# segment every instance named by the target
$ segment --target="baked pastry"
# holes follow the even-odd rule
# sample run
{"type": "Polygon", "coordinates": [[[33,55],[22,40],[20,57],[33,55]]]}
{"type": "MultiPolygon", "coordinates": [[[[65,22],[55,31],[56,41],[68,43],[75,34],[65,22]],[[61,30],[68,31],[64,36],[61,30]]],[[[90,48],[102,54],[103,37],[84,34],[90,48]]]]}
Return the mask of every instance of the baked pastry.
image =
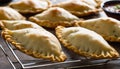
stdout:
{"type": "Polygon", "coordinates": [[[36,13],[41,12],[45,10],[51,6],[51,4],[49,0],[21,0],[19,1],[10,3],[9,6],[13,8],[19,12],[22,13],[26,14],[27,13],[36,13]]]}
{"type": "Polygon", "coordinates": [[[80,55],[91,58],[96,59],[104,59],[115,58],[119,57],[119,55],[117,51],[107,43],[108,42],[104,40],[103,37],[102,37],[98,34],[93,31],[80,27],[72,27],[66,28],[62,26],[58,26],[56,29],[56,34],[61,42],[62,42],[63,45],[69,49],[80,55]]]}
{"type": "Polygon", "coordinates": [[[2,29],[6,29],[6,28],[10,30],[15,30],[27,28],[33,28],[40,29],[44,29],[42,27],[33,22],[32,22],[25,20],[2,20],[0,23],[0,25],[2,29]]]}
{"type": "Polygon", "coordinates": [[[117,20],[113,18],[107,17],[102,17],[100,18],[93,19],[82,21],[80,21],[76,23],[78,26],[81,26],[94,31],[98,33],[104,37],[107,41],[116,42],[120,42],[120,21],[117,20]]]}
{"type": "Polygon", "coordinates": [[[15,10],[9,7],[0,7],[0,20],[25,20],[27,18],[24,17],[19,13],[15,10]]]}
{"type": "Polygon", "coordinates": [[[88,0],[90,1],[86,0],[81,0],[82,2],[87,3],[87,4],[97,8],[98,6],[98,5],[95,0],[88,0]]]}
{"type": "Polygon", "coordinates": [[[41,13],[37,14],[36,15],[29,18],[29,20],[35,22],[39,25],[46,27],[53,28],[57,27],[58,25],[67,26],[71,26],[75,23],[73,22],[79,20],[79,18],[73,15],[67,11],[62,8],[57,7],[53,7],[51,8],[50,8],[47,10],[41,13]]]}
{"type": "Polygon", "coordinates": [[[89,15],[99,12],[97,11],[99,10],[94,7],[90,5],[88,5],[88,4],[83,2],[79,0],[72,0],[68,1],[62,2],[54,5],[52,6],[59,7],[63,8],[67,10],[73,14],[80,17],[89,15]]]}
{"type": "Polygon", "coordinates": [[[38,58],[48,59],[55,62],[57,61],[61,62],[65,60],[66,58],[66,56],[62,50],[61,46],[58,40],[54,35],[47,31],[38,29],[30,28],[25,28],[27,29],[12,30],[10,30],[6,29],[2,31],[2,35],[4,38],[18,49],[26,54],[27,54],[31,56],[38,58]]]}

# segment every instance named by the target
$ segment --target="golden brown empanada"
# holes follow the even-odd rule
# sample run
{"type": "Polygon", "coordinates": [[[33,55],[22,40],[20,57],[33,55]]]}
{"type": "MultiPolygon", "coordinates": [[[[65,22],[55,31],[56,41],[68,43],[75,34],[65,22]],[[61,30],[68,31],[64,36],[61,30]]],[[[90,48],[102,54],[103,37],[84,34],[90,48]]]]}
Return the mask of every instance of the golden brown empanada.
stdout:
{"type": "Polygon", "coordinates": [[[68,1],[62,2],[54,5],[52,6],[59,7],[63,8],[67,10],[73,14],[80,17],[90,15],[95,13],[99,11],[94,7],[83,2],[79,0],[72,0],[68,1]]]}
{"type": "Polygon", "coordinates": [[[107,17],[103,17],[99,18],[93,19],[82,21],[80,21],[76,23],[78,26],[81,26],[94,31],[98,33],[104,37],[107,41],[110,41],[115,42],[113,41],[118,42],[120,42],[120,21],[117,20],[113,18],[107,17]]]}
{"type": "Polygon", "coordinates": [[[2,35],[6,40],[12,44],[18,49],[23,52],[31,56],[38,58],[48,59],[52,61],[60,61],[60,62],[65,60],[66,58],[66,56],[62,50],[61,46],[58,40],[54,35],[47,31],[38,29],[30,28],[25,28],[27,29],[12,30],[10,30],[6,29],[2,31],[2,35]]]}
{"type": "Polygon", "coordinates": [[[79,20],[79,18],[73,15],[67,11],[62,8],[57,7],[53,7],[51,8],[50,8],[47,10],[41,13],[36,15],[29,18],[29,20],[37,23],[37,24],[45,27],[54,28],[59,25],[66,26],[71,26],[75,23],[73,22],[79,20]]]}
{"type": "Polygon", "coordinates": [[[41,12],[45,10],[50,7],[51,4],[49,0],[19,0],[21,1],[11,3],[8,5],[21,13],[36,13],[41,12]]]}
{"type": "Polygon", "coordinates": [[[56,29],[56,33],[59,39],[64,45],[64,46],[73,51],[79,54],[80,55],[85,56],[90,58],[99,59],[108,58],[106,59],[111,58],[115,58],[119,57],[119,55],[117,51],[106,42],[103,38],[104,37],[102,37],[98,34],[93,31],[80,27],[71,27],[67,28],[60,26],[59,25],[56,29]]]}
{"type": "Polygon", "coordinates": [[[1,28],[4,29],[6,28],[10,30],[15,30],[27,28],[33,28],[40,29],[44,29],[42,27],[33,22],[28,21],[24,20],[2,20],[0,24],[1,28]]]}
{"type": "Polygon", "coordinates": [[[19,13],[15,10],[9,7],[0,7],[0,20],[25,20],[27,18],[24,17],[19,13]]]}

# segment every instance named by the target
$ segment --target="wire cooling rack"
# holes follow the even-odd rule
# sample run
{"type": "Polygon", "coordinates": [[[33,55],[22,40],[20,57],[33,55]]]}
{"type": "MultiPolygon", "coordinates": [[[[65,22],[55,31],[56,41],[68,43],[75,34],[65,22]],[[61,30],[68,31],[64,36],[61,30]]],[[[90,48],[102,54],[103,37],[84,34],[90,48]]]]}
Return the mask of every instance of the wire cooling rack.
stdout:
{"type": "MultiPolygon", "coordinates": [[[[37,59],[33,59],[29,60],[31,59],[26,60],[28,59],[25,60],[21,58],[20,57],[16,51],[19,51],[15,48],[9,43],[0,36],[1,41],[2,41],[0,45],[0,48],[3,52],[10,64],[12,65],[13,69],[38,69],[36,68],[41,69],[74,69],[83,67],[98,66],[106,64],[111,61],[114,60],[119,60],[120,58],[114,59],[98,59],[100,60],[90,59],[85,57],[81,57],[74,53],[70,51],[65,48],[63,48],[63,49],[65,53],[66,54],[67,54],[68,59],[66,61],[62,62],[52,62],[48,60],[37,59]],[[10,53],[12,54],[9,54],[10,53]]],[[[53,4],[63,1],[67,1],[65,0],[49,0],[53,2],[53,4]]],[[[22,52],[21,57],[22,57],[26,54],[24,54],[22,52]]],[[[19,1],[17,0],[12,0],[15,1],[19,1]]],[[[26,57],[27,59],[27,56],[26,57]]]]}
{"type": "MultiPolygon", "coordinates": [[[[53,62],[46,60],[38,59],[30,60],[26,60],[20,59],[20,58],[16,52],[17,49],[13,47],[10,43],[6,41],[1,37],[0,38],[1,39],[3,44],[0,44],[0,47],[3,52],[5,55],[10,64],[12,65],[13,69],[35,69],[33,68],[38,69],[36,68],[41,69],[71,69],[85,67],[93,66],[97,66],[106,64],[111,61],[114,60],[119,60],[119,58],[117,59],[98,59],[100,60],[90,59],[85,57],[75,56],[77,54],[74,54],[69,51],[66,52],[66,49],[63,48],[63,49],[67,55],[68,57],[68,59],[66,61],[62,62],[53,62]],[[9,48],[7,50],[9,50],[9,53],[8,53],[5,48],[9,48]],[[12,55],[9,55],[10,52],[12,55]]],[[[21,57],[23,56],[22,54],[21,57]]]]}

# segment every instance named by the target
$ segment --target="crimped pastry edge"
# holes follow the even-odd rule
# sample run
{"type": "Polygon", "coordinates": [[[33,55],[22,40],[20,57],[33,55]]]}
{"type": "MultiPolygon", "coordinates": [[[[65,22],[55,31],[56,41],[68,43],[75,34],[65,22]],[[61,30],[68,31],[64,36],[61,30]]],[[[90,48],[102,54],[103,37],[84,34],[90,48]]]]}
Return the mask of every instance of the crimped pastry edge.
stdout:
{"type": "Polygon", "coordinates": [[[95,59],[108,59],[112,58],[110,59],[114,58],[118,58],[119,56],[119,54],[113,47],[114,51],[110,51],[109,54],[106,55],[106,56],[103,54],[99,55],[87,53],[87,52],[79,50],[74,46],[71,45],[68,41],[63,38],[62,37],[62,29],[66,28],[62,26],[58,26],[55,30],[56,30],[56,34],[61,43],[66,47],[76,53],[80,55],[85,57],[89,57],[95,59]],[[112,55],[109,55],[110,54],[112,55]]]}
{"type": "Polygon", "coordinates": [[[23,47],[22,46],[19,42],[18,44],[15,40],[13,40],[11,35],[9,34],[12,34],[10,30],[6,29],[4,29],[1,34],[2,34],[2,37],[7,41],[17,48],[19,50],[24,53],[33,57],[38,58],[47,59],[54,62],[62,62],[66,60],[67,58],[65,54],[64,55],[64,51],[63,53],[62,51],[60,56],[54,56],[53,54],[49,55],[49,53],[46,55],[45,55],[41,53],[34,52],[30,50],[27,50],[23,47]]]}
{"type": "Polygon", "coordinates": [[[70,11],[73,15],[75,15],[79,17],[89,16],[90,15],[95,14],[103,10],[101,9],[93,9],[91,10],[90,10],[82,12],[70,11]]]}
{"type": "Polygon", "coordinates": [[[65,27],[72,26],[73,26],[77,20],[71,21],[72,22],[66,21],[60,21],[54,22],[47,20],[40,20],[33,16],[34,17],[30,17],[29,20],[38,24],[38,25],[50,28],[55,28],[60,25],[63,26],[67,26],[65,27]]]}

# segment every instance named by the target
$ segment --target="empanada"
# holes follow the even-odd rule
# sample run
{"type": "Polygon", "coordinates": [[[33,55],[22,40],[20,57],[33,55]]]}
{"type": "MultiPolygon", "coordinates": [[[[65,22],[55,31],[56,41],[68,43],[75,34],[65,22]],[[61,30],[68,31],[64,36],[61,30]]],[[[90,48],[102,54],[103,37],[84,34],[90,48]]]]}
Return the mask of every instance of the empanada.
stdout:
{"type": "Polygon", "coordinates": [[[19,1],[10,3],[9,6],[13,8],[19,12],[22,13],[26,14],[27,13],[36,13],[41,12],[45,10],[50,7],[51,4],[49,0],[21,0],[19,1]]]}
{"type": "Polygon", "coordinates": [[[73,15],[67,11],[62,8],[57,7],[54,7],[50,8],[47,10],[43,12],[29,18],[29,20],[37,23],[37,24],[45,27],[54,28],[59,25],[66,26],[72,26],[74,23],[74,21],[78,21],[79,19],[79,18],[73,15]]]}
{"type": "Polygon", "coordinates": [[[0,25],[2,29],[6,29],[6,28],[10,30],[15,30],[27,28],[33,28],[40,29],[44,29],[42,27],[33,22],[32,22],[25,20],[2,20],[0,24],[0,25]]]}
{"type": "Polygon", "coordinates": [[[65,45],[64,46],[73,51],[79,54],[80,55],[91,58],[98,59],[102,59],[106,58],[104,59],[108,58],[107,59],[111,58],[115,58],[119,57],[119,55],[117,51],[107,43],[108,42],[104,40],[103,37],[100,36],[100,35],[93,31],[80,27],[72,27],[66,28],[62,26],[58,26],[56,29],[56,34],[61,42],[65,45]]]}
{"type": "Polygon", "coordinates": [[[116,42],[120,42],[120,21],[117,20],[113,18],[107,17],[103,17],[99,18],[93,19],[82,21],[80,21],[76,23],[78,26],[81,26],[94,31],[101,35],[108,41],[116,42]]]}
{"type": "Polygon", "coordinates": [[[88,5],[88,4],[83,2],[79,0],[72,0],[68,1],[62,2],[54,5],[52,6],[59,7],[63,8],[67,10],[73,14],[80,17],[89,15],[99,12],[97,11],[99,10],[94,7],[90,5],[88,5]]]}
{"type": "Polygon", "coordinates": [[[58,40],[54,35],[47,31],[38,29],[30,28],[25,28],[27,29],[12,30],[10,30],[6,29],[2,31],[2,35],[6,40],[12,44],[18,49],[23,52],[31,56],[38,58],[48,59],[52,61],[60,61],[60,62],[65,60],[66,58],[66,56],[62,50],[61,46],[58,40]]]}
{"type": "Polygon", "coordinates": [[[0,7],[0,20],[24,20],[27,19],[15,10],[9,7],[0,7]]]}

